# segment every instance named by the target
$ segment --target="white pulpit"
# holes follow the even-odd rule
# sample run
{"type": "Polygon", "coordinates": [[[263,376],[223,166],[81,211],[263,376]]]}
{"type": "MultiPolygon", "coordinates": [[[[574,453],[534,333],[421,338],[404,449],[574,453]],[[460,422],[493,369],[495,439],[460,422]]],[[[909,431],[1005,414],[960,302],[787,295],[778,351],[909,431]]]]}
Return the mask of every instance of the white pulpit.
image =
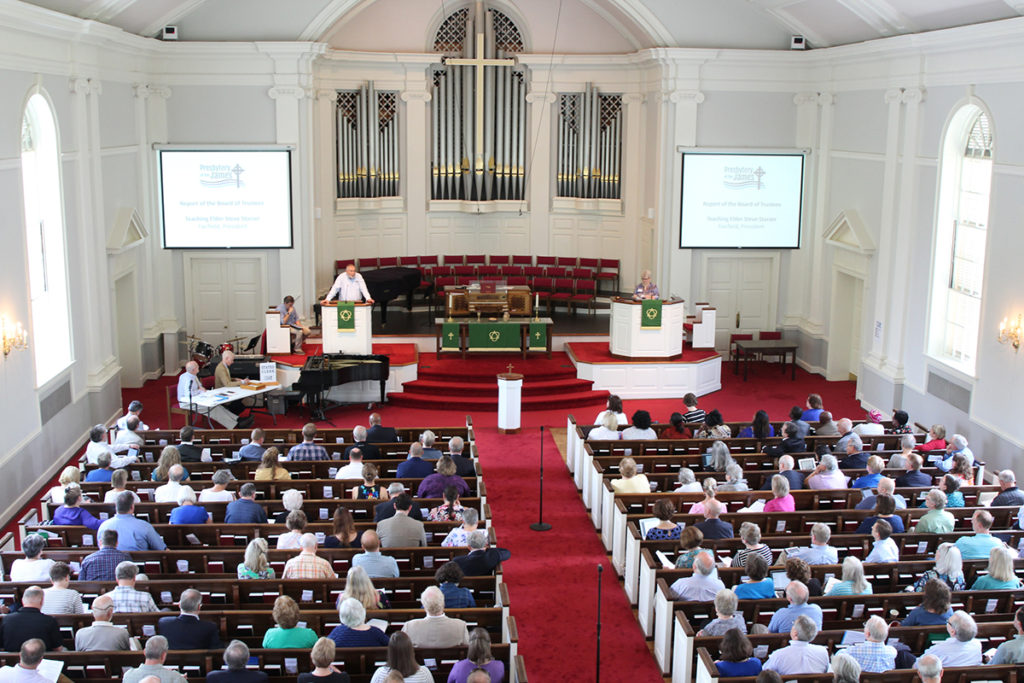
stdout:
{"type": "Polygon", "coordinates": [[[338,330],[338,324],[336,302],[330,302],[322,307],[322,326],[323,348],[324,353],[368,355],[372,353],[371,304],[361,303],[354,304],[354,311],[355,325],[353,330],[338,330]]]}
{"type": "Polygon", "coordinates": [[[641,328],[641,301],[616,298],[611,302],[610,333],[610,352],[614,355],[632,358],[666,358],[681,355],[683,340],[684,302],[680,299],[663,300],[661,328],[641,328]]]}
{"type": "Polygon", "coordinates": [[[518,373],[506,372],[497,375],[499,396],[498,403],[498,431],[506,434],[519,432],[521,415],[521,399],[523,379],[523,375],[518,373]]]}
{"type": "Polygon", "coordinates": [[[269,309],[266,313],[266,332],[267,354],[289,354],[291,351],[291,330],[289,326],[281,325],[281,314],[275,309],[269,309]]]}

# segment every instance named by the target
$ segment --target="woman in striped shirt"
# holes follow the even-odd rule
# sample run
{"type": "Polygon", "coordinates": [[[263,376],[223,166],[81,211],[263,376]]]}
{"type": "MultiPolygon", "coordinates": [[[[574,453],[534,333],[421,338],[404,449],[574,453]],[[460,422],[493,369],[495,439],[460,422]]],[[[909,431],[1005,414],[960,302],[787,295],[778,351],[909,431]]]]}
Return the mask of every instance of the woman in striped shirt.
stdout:
{"type": "Polygon", "coordinates": [[[737,552],[731,565],[741,567],[745,567],[748,556],[755,554],[761,556],[770,567],[772,563],[772,551],[768,545],[761,543],[761,531],[759,527],[756,523],[748,522],[743,522],[740,527],[739,534],[740,538],[746,547],[737,552]]]}
{"type": "Polygon", "coordinates": [[[71,579],[71,570],[68,564],[61,562],[57,562],[51,566],[49,573],[52,586],[44,590],[45,595],[43,605],[40,611],[45,614],[51,615],[64,614],[80,614],[84,612],[81,594],[77,591],[68,587],[71,579]]]}

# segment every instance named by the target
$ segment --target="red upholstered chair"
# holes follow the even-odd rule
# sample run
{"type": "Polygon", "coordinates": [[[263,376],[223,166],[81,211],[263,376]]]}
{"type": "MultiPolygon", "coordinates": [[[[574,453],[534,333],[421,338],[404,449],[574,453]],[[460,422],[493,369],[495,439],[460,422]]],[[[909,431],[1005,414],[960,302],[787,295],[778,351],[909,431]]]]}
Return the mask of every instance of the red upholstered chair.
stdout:
{"type": "Polygon", "coordinates": [[[511,276],[507,276],[507,284],[511,286],[528,286],[530,283],[530,278],[520,275],[513,275],[511,276]]]}
{"type": "Polygon", "coordinates": [[[499,266],[499,273],[507,277],[515,277],[524,275],[523,266],[515,265],[506,265],[502,266],[499,266]]]}
{"type": "Polygon", "coordinates": [[[576,308],[585,304],[588,306],[591,315],[595,314],[594,303],[596,299],[596,281],[587,277],[586,279],[575,279],[575,292],[569,301],[569,307],[571,312],[575,314],[576,308]]]}
{"type": "Polygon", "coordinates": [[[579,267],[584,268],[589,268],[596,272],[600,268],[599,259],[595,258],[585,258],[581,257],[579,260],[579,267]]]}
{"type": "Polygon", "coordinates": [[[530,255],[513,255],[511,263],[514,265],[518,265],[529,266],[533,265],[533,257],[530,255]]]}
{"type": "Polygon", "coordinates": [[[424,266],[435,266],[439,264],[439,260],[437,255],[425,256],[422,255],[418,257],[417,256],[419,265],[424,266]]]}
{"type": "Polygon", "coordinates": [[[335,261],[335,277],[342,271],[350,264],[355,264],[355,259],[343,259],[335,261]]]}
{"type": "Polygon", "coordinates": [[[456,265],[453,269],[455,275],[460,278],[460,282],[464,282],[476,276],[476,266],[470,265],[456,265]]]}
{"type": "Polygon", "coordinates": [[[477,268],[477,272],[480,277],[489,276],[496,276],[500,274],[500,267],[496,265],[478,265],[477,268]]]}
{"type": "Polygon", "coordinates": [[[571,268],[575,268],[577,265],[577,257],[556,257],[556,265],[564,267],[568,269],[571,268]]]}
{"type": "Polygon", "coordinates": [[[570,303],[572,298],[575,293],[574,282],[571,278],[555,278],[554,283],[554,289],[549,300],[549,309],[553,310],[555,306],[562,304],[566,305],[567,310],[570,310],[570,303]]]}
{"type": "Polygon", "coordinates": [[[758,340],[782,340],[782,331],[760,331],[758,334],[758,340]]]}
{"type": "Polygon", "coordinates": [[[465,258],[465,263],[475,265],[482,264],[486,263],[486,254],[479,254],[477,255],[467,255],[465,258]]]}
{"type": "Polygon", "coordinates": [[[619,293],[620,263],[620,259],[609,259],[601,258],[599,261],[599,270],[595,276],[598,282],[609,282],[614,281],[614,293],[619,293]]]}
{"type": "Polygon", "coordinates": [[[382,257],[378,259],[378,267],[382,268],[387,267],[393,267],[398,265],[398,257],[382,257]]]}
{"type": "Polygon", "coordinates": [[[546,304],[549,316],[551,311],[550,304],[550,298],[554,284],[553,278],[543,277],[533,277],[531,287],[532,292],[539,301],[546,304]]]}
{"type": "Polygon", "coordinates": [[[431,268],[432,273],[435,278],[441,276],[453,276],[454,274],[453,266],[441,265],[436,265],[431,268]]]}
{"type": "Polygon", "coordinates": [[[593,271],[589,268],[572,268],[569,274],[574,278],[578,280],[585,279],[593,279],[593,271]]]}
{"type": "Polygon", "coordinates": [[[458,265],[462,265],[466,262],[464,260],[464,255],[461,254],[457,255],[444,255],[443,260],[444,264],[453,266],[458,265]]]}
{"type": "Polygon", "coordinates": [[[729,338],[729,360],[736,358],[739,352],[735,345],[735,342],[740,341],[748,341],[753,340],[753,334],[731,334],[729,338]]]}
{"type": "Polygon", "coordinates": [[[490,255],[488,259],[488,263],[492,265],[510,265],[512,256],[508,255],[490,255]]]}
{"type": "Polygon", "coordinates": [[[404,267],[419,267],[419,262],[418,257],[414,256],[399,256],[398,259],[398,265],[404,267]]]}
{"type": "Polygon", "coordinates": [[[561,266],[550,266],[550,265],[545,268],[545,272],[547,276],[555,278],[559,278],[567,276],[569,274],[566,268],[561,266]]]}
{"type": "Polygon", "coordinates": [[[556,257],[552,256],[536,256],[536,265],[541,266],[556,265],[556,257]]]}
{"type": "Polygon", "coordinates": [[[379,259],[376,257],[359,257],[357,264],[358,269],[362,270],[365,269],[373,269],[378,267],[379,259]]]}
{"type": "Polygon", "coordinates": [[[544,267],[540,266],[523,266],[523,275],[534,278],[539,277],[545,277],[545,271],[544,267]]]}

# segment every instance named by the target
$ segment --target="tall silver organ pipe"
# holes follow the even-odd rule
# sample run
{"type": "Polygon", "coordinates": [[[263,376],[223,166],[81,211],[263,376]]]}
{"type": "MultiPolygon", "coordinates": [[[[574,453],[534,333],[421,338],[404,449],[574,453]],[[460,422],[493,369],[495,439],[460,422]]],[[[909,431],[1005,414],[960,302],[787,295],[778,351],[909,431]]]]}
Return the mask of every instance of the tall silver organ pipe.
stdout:
{"type": "Polygon", "coordinates": [[[338,191],[338,198],[368,198],[399,195],[399,150],[397,94],[392,91],[377,91],[371,80],[356,90],[339,91],[336,104],[338,191]]]}
{"type": "Polygon", "coordinates": [[[558,196],[582,198],[602,198],[617,199],[621,197],[621,176],[622,116],[621,95],[603,95],[589,82],[581,93],[565,93],[560,96],[558,112],[557,172],[556,189],[558,196]]]}

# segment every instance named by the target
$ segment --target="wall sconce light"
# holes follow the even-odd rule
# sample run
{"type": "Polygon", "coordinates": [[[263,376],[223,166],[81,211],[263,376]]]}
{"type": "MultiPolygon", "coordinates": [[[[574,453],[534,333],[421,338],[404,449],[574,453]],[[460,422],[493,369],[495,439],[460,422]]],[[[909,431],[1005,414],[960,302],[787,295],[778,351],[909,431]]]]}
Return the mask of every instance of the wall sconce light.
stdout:
{"type": "Polygon", "coordinates": [[[1024,323],[1022,323],[1022,315],[1018,314],[1016,321],[1011,324],[1006,317],[1000,324],[999,329],[998,342],[1005,344],[1010,343],[1016,351],[1019,350],[1024,334],[1024,323]]]}
{"type": "Polygon", "coordinates": [[[15,323],[9,320],[5,315],[0,318],[0,341],[2,345],[3,354],[5,358],[14,350],[27,348],[28,344],[28,337],[27,332],[23,327],[21,323],[15,323]]]}

